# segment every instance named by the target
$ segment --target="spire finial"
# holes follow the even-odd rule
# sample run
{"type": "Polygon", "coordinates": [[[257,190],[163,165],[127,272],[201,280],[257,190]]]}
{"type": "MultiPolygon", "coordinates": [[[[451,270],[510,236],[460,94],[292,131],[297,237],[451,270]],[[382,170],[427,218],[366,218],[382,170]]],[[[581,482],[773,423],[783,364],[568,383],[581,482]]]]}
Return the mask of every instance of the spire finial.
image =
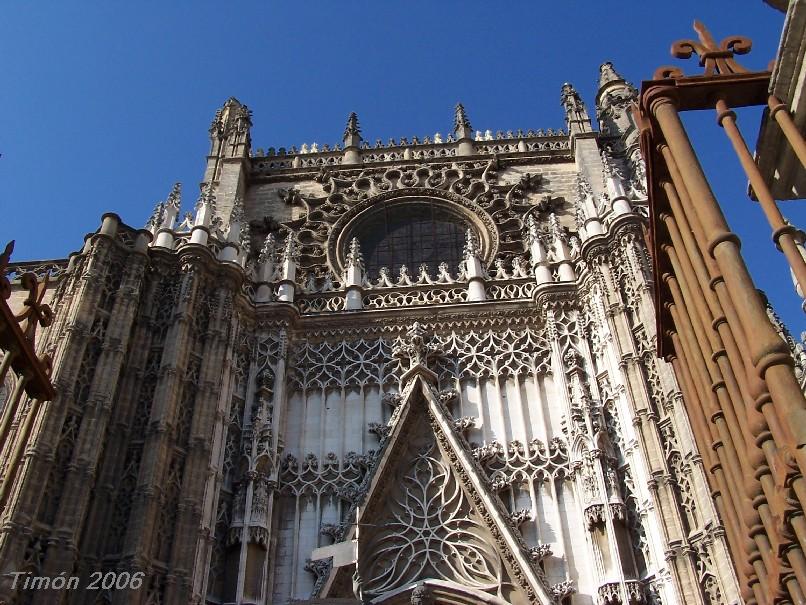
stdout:
{"type": "Polygon", "coordinates": [[[285,261],[295,261],[298,255],[298,251],[294,236],[292,232],[289,232],[287,236],[286,240],[282,254],[282,259],[285,261]]]}
{"type": "Polygon", "coordinates": [[[148,221],[145,226],[145,229],[151,230],[153,232],[161,225],[165,206],[163,202],[156,203],[156,205],[148,221]]]}
{"type": "Polygon", "coordinates": [[[582,173],[578,172],[576,179],[576,183],[578,196],[581,201],[593,196],[592,188],[586,177],[582,173]]]}
{"type": "Polygon", "coordinates": [[[478,241],[472,229],[468,228],[466,232],[465,244],[463,252],[465,257],[471,257],[478,258],[480,255],[480,249],[478,241]]]}
{"type": "Polygon", "coordinates": [[[528,243],[539,239],[540,234],[537,220],[534,213],[530,213],[527,218],[525,223],[526,231],[526,238],[528,243]]]}
{"type": "Polygon", "coordinates": [[[461,129],[465,129],[469,134],[472,130],[472,127],[463,104],[460,102],[455,105],[454,122],[454,132],[459,134],[461,129]]]}
{"type": "Polygon", "coordinates": [[[563,84],[561,91],[561,104],[563,105],[566,115],[566,121],[571,135],[592,131],[590,118],[587,112],[585,105],[580,96],[572,84],[567,82],[563,84]]]}
{"type": "Polygon", "coordinates": [[[165,203],[166,207],[172,207],[179,211],[181,204],[181,183],[176,182],[173,186],[165,203]]]}
{"type": "Polygon", "coordinates": [[[212,181],[209,181],[202,191],[195,206],[197,210],[202,206],[207,205],[214,213],[216,202],[216,198],[212,181]]]}
{"type": "Polygon", "coordinates": [[[361,268],[363,271],[364,267],[362,254],[360,248],[360,243],[357,237],[355,237],[351,240],[348,252],[346,256],[347,265],[361,268]]]}
{"type": "Polygon", "coordinates": [[[346,146],[353,145],[357,145],[361,138],[361,130],[357,115],[355,112],[351,112],[348,118],[345,130],[343,136],[343,141],[346,146]],[[350,143],[347,141],[355,141],[355,143],[350,143]]]}
{"type": "Polygon", "coordinates": [[[273,259],[275,243],[275,238],[273,234],[269,233],[266,237],[263,244],[259,254],[258,263],[264,264],[268,262],[273,259]]]}
{"type": "Polygon", "coordinates": [[[624,79],[615,69],[612,62],[608,61],[600,65],[599,89],[603,88],[608,83],[616,81],[624,82],[624,79]]]}
{"type": "Polygon", "coordinates": [[[236,194],[230,216],[230,223],[234,222],[243,223],[244,221],[244,207],[242,197],[236,194]]]}

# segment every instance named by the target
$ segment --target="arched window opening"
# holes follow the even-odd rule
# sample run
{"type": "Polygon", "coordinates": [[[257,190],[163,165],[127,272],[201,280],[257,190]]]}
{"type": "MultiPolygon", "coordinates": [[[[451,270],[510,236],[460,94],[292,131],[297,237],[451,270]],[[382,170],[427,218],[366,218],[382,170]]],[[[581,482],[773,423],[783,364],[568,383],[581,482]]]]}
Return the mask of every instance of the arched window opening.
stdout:
{"type": "Polygon", "coordinates": [[[401,266],[405,265],[412,276],[417,274],[422,263],[427,265],[432,276],[436,276],[439,264],[446,261],[451,272],[455,273],[459,264],[463,259],[462,255],[468,223],[458,214],[450,211],[443,205],[427,200],[416,200],[403,203],[389,204],[371,214],[356,227],[355,235],[359,240],[368,274],[374,278],[381,267],[387,267],[392,275],[397,275],[401,266]]]}

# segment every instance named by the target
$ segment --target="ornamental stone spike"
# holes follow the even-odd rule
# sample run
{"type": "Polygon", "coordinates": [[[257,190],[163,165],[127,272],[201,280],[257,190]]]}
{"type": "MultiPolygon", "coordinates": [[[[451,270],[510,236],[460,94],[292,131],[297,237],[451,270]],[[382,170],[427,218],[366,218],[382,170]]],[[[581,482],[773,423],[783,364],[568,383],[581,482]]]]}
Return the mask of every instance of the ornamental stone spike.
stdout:
{"type": "Polygon", "coordinates": [[[346,127],[343,136],[343,142],[344,152],[343,163],[348,164],[357,164],[361,163],[361,158],[360,147],[362,139],[360,127],[356,112],[351,112],[348,118],[346,127]]]}
{"type": "Polygon", "coordinates": [[[209,228],[216,210],[216,199],[213,190],[212,182],[208,182],[202,191],[195,206],[196,212],[191,237],[191,243],[203,245],[206,245],[209,238],[209,228]]]}
{"type": "Polygon", "coordinates": [[[206,206],[214,212],[216,208],[216,198],[212,181],[210,181],[205,186],[201,192],[194,209],[198,211],[204,206],[206,206]]]}
{"type": "Polygon", "coordinates": [[[364,277],[364,263],[360,248],[360,242],[356,236],[351,240],[346,259],[345,284],[346,288],[345,299],[345,308],[348,310],[358,310],[363,308],[362,286],[364,277]]]}
{"type": "Polygon", "coordinates": [[[259,253],[258,262],[262,265],[273,264],[274,259],[275,237],[273,233],[269,233],[266,237],[259,253]]]}
{"type": "Polygon", "coordinates": [[[525,225],[526,229],[526,238],[527,244],[531,245],[535,240],[539,240],[539,230],[537,222],[534,213],[528,215],[525,225]]]}
{"type": "Polygon", "coordinates": [[[166,207],[174,207],[178,213],[181,206],[181,182],[176,182],[173,186],[166,202],[166,207]]]}
{"type": "Polygon", "coordinates": [[[619,171],[615,168],[607,150],[601,150],[601,157],[603,168],[603,181],[612,204],[613,211],[617,216],[631,212],[631,208],[619,171]]]}
{"type": "Polygon", "coordinates": [[[420,375],[428,382],[436,384],[437,376],[428,366],[429,360],[444,355],[443,351],[432,345],[432,341],[423,325],[416,321],[414,321],[403,336],[398,339],[393,348],[393,357],[400,359],[408,359],[409,367],[401,378],[401,384],[405,385],[416,375],[420,375]]]}
{"type": "Polygon", "coordinates": [[[472,229],[468,228],[466,231],[465,243],[463,251],[465,257],[471,258],[470,257],[478,259],[480,252],[479,245],[476,237],[472,229]]]}
{"type": "Polygon", "coordinates": [[[284,262],[289,261],[295,261],[297,257],[298,250],[294,238],[293,233],[289,232],[285,241],[282,253],[282,259],[284,262]]]}
{"type": "Polygon", "coordinates": [[[560,281],[574,281],[576,278],[574,270],[570,262],[570,254],[566,236],[555,213],[552,212],[549,217],[549,231],[553,239],[553,247],[555,255],[555,260],[559,262],[558,275],[560,281]]]}
{"type": "Polygon", "coordinates": [[[348,267],[357,267],[363,270],[364,268],[364,263],[360,247],[360,243],[357,237],[352,238],[346,258],[348,267]]]}
{"type": "Polygon", "coordinates": [[[278,288],[278,300],[284,302],[293,302],[295,295],[296,265],[297,249],[293,233],[289,232],[287,236],[282,255],[281,279],[278,288]]]}
{"type": "Polygon", "coordinates": [[[562,85],[561,94],[561,102],[566,114],[566,123],[568,127],[568,131],[571,136],[585,133],[592,132],[591,121],[584,103],[572,84],[566,83],[562,85]]]}
{"type": "Polygon", "coordinates": [[[246,259],[251,251],[251,230],[248,222],[243,222],[240,229],[239,238],[241,265],[245,263],[246,259]]]}
{"type": "Polygon", "coordinates": [[[637,151],[640,144],[639,138],[639,131],[631,114],[631,107],[638,99],[638,92],[633,85],[625,80],[622,75],[615,71],[611,62],[607,62],[600,65],[599,85],[595,100],[596,114],[601,132],[613,136],[620,136],[628,158],[637,151]]]}
{"type": "Polygon", "coordinates": [[[472,138],[472,127],[465,109],[462,103],[458,102],[455,107],[454,115],[453,132],[457,135],[457,139],[466,138],[472,138]]]}
{"type": "Polygon", "coordinates": [[[231,227],[235,224],[240,226],[244,221],[244,207],[243,200],[240,196],[236,195],[234,201],[229,220],[231,227]]]}
{"type": "Polygon", "coordinates": [[[608,61],[600,65],[599,88],[600,89],[611,82],[624,82],[624,78],[615,70],[612,62],[608,61]]]}
{"type": "Polygon", "coordinates": [[[472,229],[468,228],[466,232],[466,242],[463,250],[467,279],[468,277],[468,301],[481,301],[486,299],[484,272],[480,259],[481,255],[481,250],[477,238],[472,229]]]}
{"type": "Polygon", "coordinates": [[[590,184],[582,173],[578,173],[576,182],[577,184],[577,206],[582,215],[582,227],[580,231],[583,241],[594,235],[602,235],[604,231],[598,212],[590,184]]]}
{"type": "Polygon", "coordinates": [[[251,146],[250,129],[252,125],[252,113],[247,106],[243,104],[234,97],[230,97],[216,112],[210,127],[211,149],[210,155],[218,157],[247,157],[251,146]]]}
{"type": "Polygon", "coordinates": [[[457,155],[472,155],[474,151],[472,127],[464,107],[460,102],[455,107],[453,131],[456,135],[458,143],[457,150],[457,155]]]}
{"type": "Polygon", "coordinates": [[[273,234],[269,233],[266,237],[261,248],[258,258],[258,285],[256,293],[256,302],[270,302],[272,290],[268,283],[270,282],[274,273],[275,239],[273,234]]]}
{"type": "Polygon", "coordinates": [[[161,227],[167,229],[173,229],[180,210],[181,202],[181,183],[175,183],[166,201],[163,206],[164,210],[162,218],[161,227]]]}
{"type": "Polygon", "coordinates": [[[159,201],[155,206],[153,211],[144,228],[148,230],[155,236],[157,230],[161,224],[164,211],[164,203],[159,201]]]}

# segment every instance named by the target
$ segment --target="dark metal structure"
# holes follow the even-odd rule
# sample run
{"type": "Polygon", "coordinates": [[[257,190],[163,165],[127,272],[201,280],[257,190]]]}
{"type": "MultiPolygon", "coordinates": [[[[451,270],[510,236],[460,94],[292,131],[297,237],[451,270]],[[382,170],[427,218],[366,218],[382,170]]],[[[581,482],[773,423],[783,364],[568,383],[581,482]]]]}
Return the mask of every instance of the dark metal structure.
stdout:
{"type": "Polygon", "coordinates": [[[739,238],[731,231],[698,160],[679,115],[682,111],[713,109],[741,163],[772,230],[773,243],[783,252],[801,289],[806,285],[806,264],[798,246],[796,229],[784,219],[740,132],[732,108],[767,104],[802,163],[806,163],[805,143],[784,105],[768,93],[770,72],[749,72],[736,62],[735,55],[750,52],[751,41],[735,35],[717,44],[704,25],[694,22],[699,39],[678,41],[672,47],[673,55],[684,59],[696,54],[704,71],[700,76],[685,76],[678,68],[659,68],[653,80],[642,83],[640,106],[635,114],[642,126],[641,147],[647,162],[651,216],[651,245],[656,278],[655,293],[658,311],[658,352],[675,366],[695,435],[709,475],[712,496],[723,520],[746,603],[806,603],[806,519],[803,514],[806,492],[803,471],[806,466],[806,399],[794,372],[791,352],[769,319],[765,302],[756,288],[741,255],[739,238]]]}

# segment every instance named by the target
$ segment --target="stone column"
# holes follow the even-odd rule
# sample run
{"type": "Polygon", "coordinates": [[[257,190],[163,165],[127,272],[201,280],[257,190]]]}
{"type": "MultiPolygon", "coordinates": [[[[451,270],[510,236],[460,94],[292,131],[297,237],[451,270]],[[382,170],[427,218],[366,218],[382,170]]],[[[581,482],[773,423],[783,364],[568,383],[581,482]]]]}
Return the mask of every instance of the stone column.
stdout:
{"type": "MultiPolygon", "coordinates": [[[[202,273],[201,258],[189,253],[180,257],[181,271],[178,277],[181,281],[181,288],[173,322],[166,337],[160,367],[160,375],[155,390],[148,433],[145,438],[137,486],[133,500],[121,560],[132,571],[143,571],[150,582],[157,584],[168,579],[160,576],[152,566],[156,535],[160,518],[161,498],[172,457],[174,433],[173,429],[183,385],[182,381],[192,349],[192,331],[198,302],[201,298],[200,288],[204,287],[202,273]]],[[[115,593],[112,600],[116,605],[145,603],[150,588],[147,584],[128,600],[124,592],[115,593]]]]}
{"type": "Polygon", "coordinates": [[[177,582],[170,584],[166,593],[165,602],[190,603],[191,591],[191,574],[207,570],[194,570],[194,562],[198,548],[203,548],[206,542],[202,527],[202,506],[208,471],[212,463],[211,456],[216,416],[216,403],[221,392],[223,360],[228,354],[230,316],[232,312],[233,292],[239,292],[239,280],[233,275],[218,276],[225,283],[215,291],[216,311],[210,322],[203,347],[202,364],[193,402],[193,414],[179,501],[179,509],[174,529],[174,540],[170,565],[171,572],[177,577],[177,582]]]}
{"type": "MultiPolygon", "coordinates": [[[[56,389],[56,396],[48,407],[32,438],[33,445],[13,492],[9,498],[9,510],[5,511],[6,519],[0,531],[0,570],[4,574],[20,570],[23,564],[23,556],[42,502],[51,470],[57,462],[55,457],[65,419],[70,413],[76,413],[73,389],[98,311],[98,304],[115,250],[114,239],[120,220],[112,214],[104,216],[101,230],[87,239],[81,254],[84,258],[82,273],[74,272],[69,278],[72,283],[66,291],[65,300],[59,311],[64,318],[63,339],[56,340],[53,356],[54,371],[52,381],[56,389]]],[[[0,584],[0,596],[10,599],[12,595],[10,577],[4,575],[0,584]]]]}
{"type": "MultiPolygon", "coordinates": [[[[87,402],[75,402],[84,408],[84,413],[74,448],[73,457],[63,484],[59,488],[62,493],[60,506],[54,522],[54,537],[59,536],[48,551],[43,570],[44,575],[55,576],[64,571],[73,569],[77,554],[78,546],[97,472],[97,467],[102,453],[115,394],[133,324],[147,259],[143,250],[147,245],[147,236],[141,233],[138,238],[141,250],[129,255],[121,282],[110,313],[101,353],[96,364],[87,402]]],[[[52,595],[42,592],[36,595],[34,603],[52,603],[52,595]]]]}

